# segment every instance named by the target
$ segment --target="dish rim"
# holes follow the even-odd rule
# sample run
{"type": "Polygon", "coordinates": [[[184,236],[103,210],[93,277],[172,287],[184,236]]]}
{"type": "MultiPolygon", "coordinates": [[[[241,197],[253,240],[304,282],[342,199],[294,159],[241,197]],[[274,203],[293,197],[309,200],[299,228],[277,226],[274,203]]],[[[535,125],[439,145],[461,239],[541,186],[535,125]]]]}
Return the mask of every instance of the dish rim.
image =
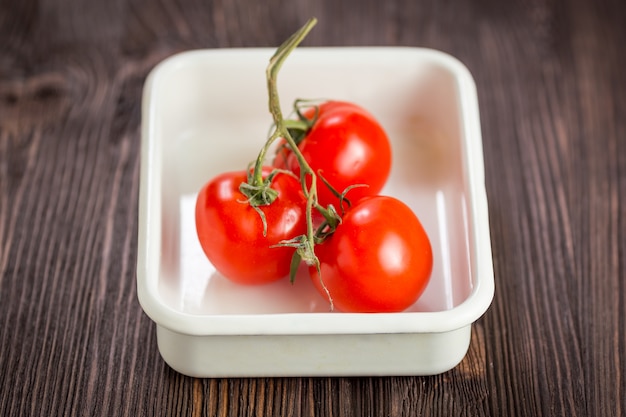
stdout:
{"type": "Polygon", "coordinates": [[[193,314],[180,311],[162,302],[159,293],[160,226],[157,232],[149,227],[154,221],[161,222],[161,187],[153,175],[155,159],[154,126],[152,122],[155,112],[153,98],[161,75],[174,67],[190,64],[209,55],[267,54],[268,60],[275,49],[269,48],[243,48],[201,49],[182,52],[167,58],[152,69],[145,81],[142,102],[141,151],[137,276],[137,293],[140,304],[147,315],[157,324],[176,332],[195,336],[357,334],[420,333],[439,333],[455,330],[473,323],[487,310],[494,296],[494,281],[486,190],[484,186],[484,168],[478,102],[475,83],[467,67],[456,58],[444,52],[422,47],[301,47],[296,52],[300,54],[324,54],[340,52],[344,54],[370,54],[378,60],[381,54],[395,55],[416,54],[449,70],[455,78],[464,139],[461,143],[464,162],[464,182],[470,215],[470,272],[474,279],[473,288],[465,300],[451,309],[431,312],[367,313],[318,313],[226,314],[193,314]]]}

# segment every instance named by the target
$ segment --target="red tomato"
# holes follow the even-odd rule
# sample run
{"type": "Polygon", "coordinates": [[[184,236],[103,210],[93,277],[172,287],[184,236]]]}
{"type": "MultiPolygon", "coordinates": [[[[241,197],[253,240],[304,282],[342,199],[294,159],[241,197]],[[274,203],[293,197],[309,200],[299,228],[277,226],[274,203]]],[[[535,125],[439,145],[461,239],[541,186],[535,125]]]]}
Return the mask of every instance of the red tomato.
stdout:
{"type": "MultiPolygon", "coordinates": [[[[378,194],[386,183],[391,167],[391,146],[385,131],[370,113],[355,104],[339,101],[328,101],[319,106],[317,119],[298,146],[304,157],[315,173],[319,174],[340,194],[349,186],[366,184],[368,186],[353,188],[345,197],[353,203],[364,197],[378,194]]],[[[339,210],[339,201],[322,181],[318,181],[318,200],[323,207],[332,204],[339,210]]],[[[286,150],[288,154],[288,167],[299,176],[300,168],[296,156],[290,151],[286,150]]],[[[312,107],[303,114],[309,119],[313,119],[316,110],[312,107]]],[[[284,152],[279,158],[284,158],[284,152]]]]}
{"type": "Polygon", "coordinates": [[[314,284],[320,293],[326,297],[322,281],[334,303],[336,309],[346,312],[395,312],[404,310],[413,304],[423,292],[430,278],[433,262],[433,257],[430,241],[419,220],[409,207],[395,198],[383,196],[375,196],[363,199],[348,209],[342,221],[333,234],[322,243],[316,246],[315,251],[320,263],[321,281],[316,266],[309,267],[309,271],[314,284]]]}
{"type": "MultiPolygon", "coordinates": [[[[243,284],[260,284],[275,281],[289,274],[290,264],[294,249],[287,247],[270,247],[280,242],[306,233],[305,201],[299,181],[290,175],[278,174],[272,182],[272,187],[280,194],[270,205],[257,207],[265,214],[267,227],[266,237],[263,235],[264,227],[260,214],[246,202],[246,196],[239,191],[240,184],[246,181],[246,171],[222,173],[210,181],[202,188],[197,198],[195,214],[197,234],[203,250],[210,261],[221,274],[232,281],[243,284]]],[[[269,168],[263,168],[264,179],[270,173],[269,168]]]]}

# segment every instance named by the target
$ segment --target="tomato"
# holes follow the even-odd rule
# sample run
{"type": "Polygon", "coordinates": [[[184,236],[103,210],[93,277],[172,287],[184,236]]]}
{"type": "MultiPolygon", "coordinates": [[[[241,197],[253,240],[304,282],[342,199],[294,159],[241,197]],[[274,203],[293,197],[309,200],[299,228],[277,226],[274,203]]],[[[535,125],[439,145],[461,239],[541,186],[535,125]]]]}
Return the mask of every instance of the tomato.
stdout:
{"type": "Polygon", "coordinates": [[[376,196],[363,199],[347,210],[341,223],[327,239],[314,248],[320,263],[321,279],[315,266],[309,266],[309,272],[313,283],[323,296],[327,297],[324,287],[327,289],[336,309],[346,312],[397,312],[407,309],[419,298],[429,282],[433,263],[432,248],[428,237],[418,218],[406,204],[392,197],[382,196],[376,196]]]}
{"type": "MultiPolygon", "coordinates": [[[[340,194],[352,185],[367,185],[367,187],[357,187],[350,190],[346,196],[352,203],[364,197],[378,194],[385,184],[390,173],[392,156],[390,142],[384,129],[372,115],[362,108],[352,103],[341,101],[328,101],[318,106],[317,116],[312,126],[298,145],[299,150],[314,172],[325,179],[340,194]]],[[[324,206],[332,204],[339,210],[339,200],[325,184],[320,180],[317,187],[319,203],[324,206]]],[[[300,168],[296,155],[287,148],[279,153],[277,160],[283,160],[287,154],[287,167],[299,176],[300,168]]],[[[316,114],[316,108],[311,108],[304,112],[306,119],[313,120],[316,114]]]]}
{"type": "MultiPolygon", "coordinates": [[[[203,251],[219,273],[232,281],[243,284],[261,284],[275,281],[289,274],[290,264],[294,249],[287,247],[270,247],[280,242],[306,233],[305,199],[299,181],[290,175],[280,173],[273,179],[271,187],[278,192],[278,197],[269,205],[257,207],[265,214],[267,228],[265,237],[262,216],[247,202],[247,198],[239,189],[240,184],[246,181],[246,171],[222,173],[210,181],[201,189],[197,198],[195,213],[197,234],[203,251]]],[[[263,170],[264,179],[270,173],[269,167],[263,170]]]]}

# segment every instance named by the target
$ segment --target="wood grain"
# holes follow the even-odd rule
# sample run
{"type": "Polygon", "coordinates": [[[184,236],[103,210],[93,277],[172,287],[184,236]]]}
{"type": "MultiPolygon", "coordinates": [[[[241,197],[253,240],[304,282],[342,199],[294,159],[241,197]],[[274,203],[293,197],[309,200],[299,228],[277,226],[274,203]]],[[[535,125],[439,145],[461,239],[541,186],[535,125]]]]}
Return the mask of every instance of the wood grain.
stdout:
{"type": "Polygon", "coordinates": [[[360,416],[364,415],[517,416],[557,415],[578,416],[622,416],[626,414],[626,76],[626,6],[616,0],[439,1],[426,0],[283,2],[166,0],[62,1],[0,1],[0,415],[179,416],[360,416]],[[275,46],[312,15],[320,20],[305,45],[399,45],[432,47],[455,55],[469,67],[478,83],[497,295],[489,312],[477,322],[468,355],[458,367],[442,375],[429,377],[194,379],[177,374],[163,363],[156,348],[155,328],[137,303],[135,280],[141,90],[147,73],[161,60],[179,51],[199,48],[275,46]]]}

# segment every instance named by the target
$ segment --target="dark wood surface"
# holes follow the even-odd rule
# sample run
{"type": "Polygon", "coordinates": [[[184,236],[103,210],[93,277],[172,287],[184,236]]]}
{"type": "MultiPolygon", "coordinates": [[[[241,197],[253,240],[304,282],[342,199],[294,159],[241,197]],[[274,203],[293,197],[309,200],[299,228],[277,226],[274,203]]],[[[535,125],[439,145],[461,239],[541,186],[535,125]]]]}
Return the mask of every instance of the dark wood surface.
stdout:
{"type": "Polygon", "coordinates": [[[385,416],[389,415],[494,416],[626,416],[626,70],[626,8],[621,1],[551,0],[399,1],[272,1],[116,0],[0,0],[0,416],[205,416],[266,415],[385,416]],[[458,56],[470,69],[476,79],[480,103],[497,293],[491,308],[476,324],[469,352],[458,368],[433,377],[194,379],[177,374],[165,365],[157,351],[154,326],[141,309],[136,297],[137,220],[142,86],[146,76],[157,62],[176,52],[199,48],[277,45],[312,15],[320,20],[304,45],[399,45],[433,47],[458,56]]]}

